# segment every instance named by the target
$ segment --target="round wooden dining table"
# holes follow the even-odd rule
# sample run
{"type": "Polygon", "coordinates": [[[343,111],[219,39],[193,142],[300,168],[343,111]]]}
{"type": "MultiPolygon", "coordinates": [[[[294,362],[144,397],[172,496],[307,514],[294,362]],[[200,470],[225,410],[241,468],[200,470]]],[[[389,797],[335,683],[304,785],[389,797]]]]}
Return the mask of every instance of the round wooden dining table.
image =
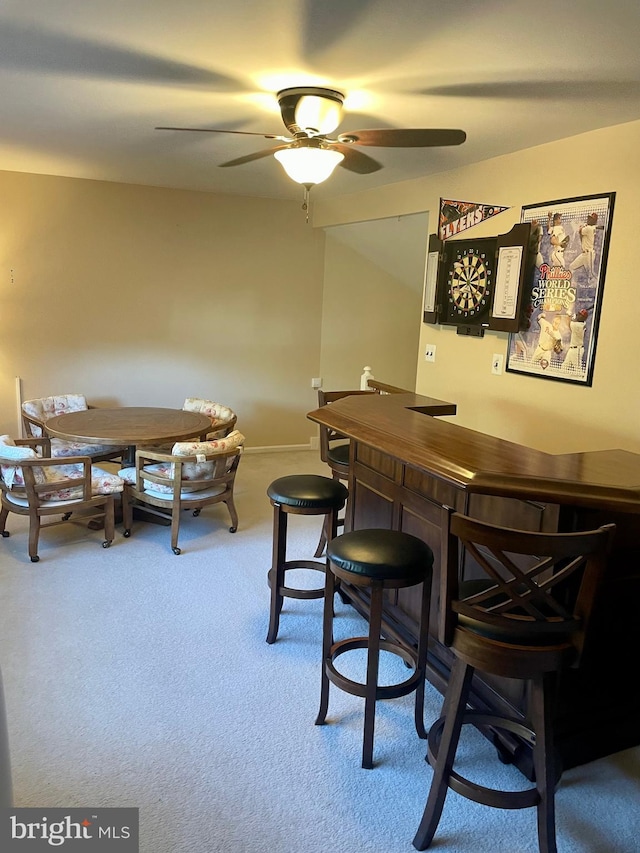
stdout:
{"type": "MultiPolygon", "coordinates": [[[[175,409],[152,407],[120,407],[116,408],[94,408],[58,415],[46,421],[47,434],[59,438],[91,444],[125,446],[126,450],[122,455],[122,467],[134,466],[136,445],[151,445],[184,440],[204,436],[211,428],[211,419],[204,414],[175,409]]],[[[134,516],[158,524],[169,525],[170,520],[135,509],[134,516]]]]}
{"type": "Polygon", "coordinates": [[[124,466],[134,464],[136,445],[159,444],[184,440],[205,435],[211,428],[211,421],[208,416],[198,413],[175,409],[152,407],[121,407],[117,408],[95,408],[58,415],[46,421],[46,430],[51,436],[91,444],[126,446],[128,450],[123,459],[124,466]]]}

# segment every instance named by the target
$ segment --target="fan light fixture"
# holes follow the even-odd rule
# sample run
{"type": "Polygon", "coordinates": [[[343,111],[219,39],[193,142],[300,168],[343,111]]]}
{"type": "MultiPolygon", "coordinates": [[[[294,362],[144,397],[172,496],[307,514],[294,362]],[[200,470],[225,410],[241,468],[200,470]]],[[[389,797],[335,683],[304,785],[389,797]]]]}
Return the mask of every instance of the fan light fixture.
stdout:
{"type": "Polygon", "coordinates": [[[336,150],[306,144],[289,147],[274,152],[274,157],[279,161],[290,178],[308,188],[313,185],[323,182],[330,176],[335,168],[344,158],[344,154],[336,150]]]}

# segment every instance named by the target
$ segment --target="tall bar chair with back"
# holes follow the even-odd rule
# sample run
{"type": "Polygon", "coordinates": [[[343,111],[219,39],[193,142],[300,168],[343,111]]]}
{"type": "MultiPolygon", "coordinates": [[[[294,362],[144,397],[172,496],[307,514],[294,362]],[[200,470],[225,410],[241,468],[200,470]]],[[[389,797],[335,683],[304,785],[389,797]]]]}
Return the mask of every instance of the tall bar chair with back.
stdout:
{"type": "Polygon", "coordinates": [[[553,728],[556,688],[562,670],[579,665],[588,639],[589,625],[616,527],[611,524],[587,532],[545,533],[507,529],[480,522],[443,507],[443,529],[438,637],[454,653],[453,664],[440,719],[433,724],[428,735],[428,759],[434,770],[425,810],[413,843],[417,850],[429,848],[437,829],[449,787],[468,799],[499,809],[537,808],[539,853],[556,853],[555,794],[561,771],[555,756],[553,728]],[[534,787],[517,791],[496,791],[461,776],[453,767],[462,726],[469,723],[496,732],[507,732],[532,749],[534,787]],[[528,681],[528,701],[524,716],[502,716],[466,709],[475,670],[497,676],[528,681]],[[486,577],[459,583],[461,547],[486,577]]]}

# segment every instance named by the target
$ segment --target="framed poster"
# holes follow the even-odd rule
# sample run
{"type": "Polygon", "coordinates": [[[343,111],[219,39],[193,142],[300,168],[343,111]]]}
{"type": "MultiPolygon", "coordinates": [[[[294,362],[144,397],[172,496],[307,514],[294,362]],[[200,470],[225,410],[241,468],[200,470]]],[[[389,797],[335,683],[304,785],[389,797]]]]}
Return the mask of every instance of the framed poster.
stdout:
{"type": "Polygon", "coordinates": [[[596,195],[549,201],[522,207],[521,221],[532,224],[531,236],[536,256],[530,300],[526,308],[526,324],[521,331],[509,335],[506,371],[590,386],[592,382],[599,322],[614,203],[615,192],[596,195]]]}

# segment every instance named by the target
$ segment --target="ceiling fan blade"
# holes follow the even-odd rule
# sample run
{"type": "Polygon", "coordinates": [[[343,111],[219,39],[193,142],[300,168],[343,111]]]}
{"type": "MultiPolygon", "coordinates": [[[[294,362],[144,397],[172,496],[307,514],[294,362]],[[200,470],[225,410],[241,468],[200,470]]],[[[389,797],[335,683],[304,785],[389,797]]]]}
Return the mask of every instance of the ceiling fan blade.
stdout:
{"type": "Polygon", "coordinates": [[[180,127],[156,126],[156,130],[186,131],[193,132],[226,133],[230,133],[244,135],[258,136],[263,138],[280,140],[290,142],[294,140],[292,138],[271,134],[233,130],[204,128],[180,127]]]}
{"type": "Polygon", "coordinates": [[[459,145],[465,141],[466,135],[465,131],[454,129],[415,129],[407,128],[403,129],[389,128],[387,129],[373,129],[349,131],[338,135],[338,141],[353,144],[378,147],[404,147],[409,148],[459,145]]]}
{"type": "Polygon", "coordinates": [[[229,167],[241,165],[266,157],[277,151],[288,147],[288,145],[282,145],[280,146],[276,146],[272,148],[260,150],[251,154],[245,155],[223,163],[217,164],[221,167],[229,167]]]}
{"type": "Polygon", "coordinates": [[[347,144],[333,143],[330,147],[344,154],[344,158],[339,165],[344,168],[352,172],[359,174],[370,174],[383,168],[383,166],[370,156],[347,144]]]}

